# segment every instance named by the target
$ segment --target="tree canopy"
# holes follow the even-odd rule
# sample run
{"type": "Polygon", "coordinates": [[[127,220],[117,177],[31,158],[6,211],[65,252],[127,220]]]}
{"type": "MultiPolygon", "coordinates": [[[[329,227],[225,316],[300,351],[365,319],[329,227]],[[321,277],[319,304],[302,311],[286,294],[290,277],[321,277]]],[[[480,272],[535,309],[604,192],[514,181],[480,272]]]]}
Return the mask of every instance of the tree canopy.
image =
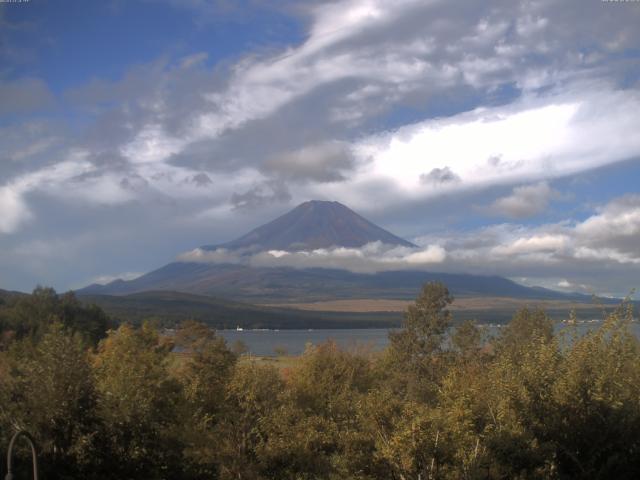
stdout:
{"type": "MultiPolygon", "coordinates": [[[[243,355],[240,347],[232,350],[216,332],[197,322],[184,322],[174,335],[159,331],[151,324],[113,328],[100,309],[82,306],[73,296],[59,296],[50,289],[38,288],[33,295],[2,305],[3,344],[0,349],[0,441],[4,446],[15,429],[26,429],[39,441],[43,479],[245,479],[249,480],[350,479],[634,479],[640,476],[640,341],[629,331],[634,312],[620,307],[598,328],[580,337],[568,327],[559,336],[545,312],[524,308],[496,338],[486,339],[481,327],[469,321],[452,327],[451,297],[444,284],[427,284],[405,314],[403,329],[391,334],[389,346],[383,352],[341,349],[333,342],[312,346],[285,368],[243,355]]],[[[18,468],[26,468],[26,462],[19,451],[18,468]]]]}

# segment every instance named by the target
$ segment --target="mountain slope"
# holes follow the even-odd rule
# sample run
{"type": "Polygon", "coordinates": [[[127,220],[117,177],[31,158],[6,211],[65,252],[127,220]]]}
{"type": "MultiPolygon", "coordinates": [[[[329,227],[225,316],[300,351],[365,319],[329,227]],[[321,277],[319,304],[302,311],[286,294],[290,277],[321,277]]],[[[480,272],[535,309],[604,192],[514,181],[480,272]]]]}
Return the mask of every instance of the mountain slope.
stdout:
{"type": "MultiPolygon", "coordinates": [[[[537,299],[572,299],[584,301],[589,297],[576,294],[572,295],[545,289],[525,287],[502,277],[439,273],[420,271],[389,271],[371,274],[356,273],[346,270],[324,268],[254,267],[244,264],[223,264],[174,262],[131,281],[117,280],[107,285],[92,285],[77,292],[82,295],[124,295],[154,290],[172,291],[225,298],[256,303],[276,303],[321,301],[335,299],[368,298],[413,299],[424,282],[437,280],[444,282],[455,296],[492,296],[537,299]]],[[[222,248],[238,252],[239,258],[249,258],[251,253],[272,250],[307,250],[337,246],[344,247],[359,247],[371,242],[410,247],[414,245],[373,224],[338,202],[309,201],[300,205],[289,212],[235,240],[216,246],[202,247],[211,250],[222,248]]]]}
{"type": "Polygon", "coordinates": [[[247,249],[253,251],[280,250],[292,251],[301,250],[310,250],[335,246],[350,247],[360,247],[368,243],[379,241],[386,244],[414,247],[412,243],[394,235],[372,223],[338,202],[318,201],[308,201],[298,206],[289,212],[233,241],[218,245],[203,246],[203,249],[212,250],[219,248],[234,250],[247,249]]]}
{"type": "Polygon", "coordinates": [[[82,290],[79,294],[96,294],[121,295],[152,290],[170,290],[258,303],[310,301],[321,301],[335,299],[366,298],[414,299],[424,282],[439,280],[446,284],[454,296],[493,296],[536,299],[589,300],[588,296],[567,294],[546,289],[525,287],[502,277],[415,271],[398,271],[363,274],[343,270],[315,268],[311,269],[297,269],[285,267],[259,268],[240,265],[218,265],[175,262],[136,279],[126,282],[120,281],[103,286],[95,285],[82,290]]]}

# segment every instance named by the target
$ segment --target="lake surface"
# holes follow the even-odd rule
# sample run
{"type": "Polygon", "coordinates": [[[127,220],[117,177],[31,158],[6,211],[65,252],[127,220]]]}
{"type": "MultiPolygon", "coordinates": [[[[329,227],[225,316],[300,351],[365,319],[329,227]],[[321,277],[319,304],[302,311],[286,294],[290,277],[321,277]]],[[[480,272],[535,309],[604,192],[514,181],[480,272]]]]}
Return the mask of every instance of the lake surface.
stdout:
{"type": "MultiPolygon", "coordinates": [[[[308,330],[219,330],[218,332],[227,342],[231,347],[235,341],[242,341],[247,347],[249,352],[254,355],[265,356],[276,356],[275,349],[283,349],[289,355],[298,355],[302,353],[308,343],[317,345],[331,339],[343,348],[366,347],[376,350],[382,350],[388,343],[388,332],[393,329],[328,329],[308,330]]],[[[579,333],[583,334],[602,325],[602,321],[584,321],[575,326],[579,333]]],[[[486,337],[498,335],[502,327],[498,325],[482,325],[486,337]]],[[[640,323],[634,322],[631,326],[632,332],[640,339],[640,323]]],[[[557,331],[566,328],[566,324],[560,323],[555,325],[557,331]]]]}
{"type": "Polygon", "coordinates": [[[332,329],[310,330],[290,330],[246,330],[242,331],[230,330],[217,330],[218,334],[225,338],[229,346],[239,340],[245,344],[251,354],[262,356],[275,356],[275,349],[283,348],[290,355],[298,355],[302,353],[308,343],[316,345],[332,340],[342,347],[347,348],[358,346],[366,346],[378,350],[383,349],[388,343],[388,333],[390,329],[332,329]]]}

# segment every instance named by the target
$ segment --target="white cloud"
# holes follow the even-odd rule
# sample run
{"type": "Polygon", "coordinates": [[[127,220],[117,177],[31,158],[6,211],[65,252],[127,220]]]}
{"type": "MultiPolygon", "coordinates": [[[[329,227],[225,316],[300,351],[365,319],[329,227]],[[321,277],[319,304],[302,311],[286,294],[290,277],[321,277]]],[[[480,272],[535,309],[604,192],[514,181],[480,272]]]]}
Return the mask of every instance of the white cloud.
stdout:
{"type": "MultiPolygon", "coordinates": [[[[477,18],[458,16],[447,10],[450,31],[466,32],[457,42],[446,42],[447,35],[438,27],[400,33],[404,41],[396,41],[387,30],[408,21],[414,11],[422,15],[444,8],[440,2],[388,2],[352,0],[310,7],[311,24],[306,42],[269,58],[249,57],[235,66],[227,89],[206,93],[210,110],[195,118],[183,138],[171,137],[156,126],[145,129],[124,150],[128,157],[137,161],[165,161],[193,142],[206,138],[218,138],[252,120],[264,118],[317,88],[344,79],[360,79],[350,92],[331,99],[334,120],[355,121],[367,112],[369,98],[378,105],[397,101],[408,92],[429,88],[432,92],[465,84],[481,89],[513,80],[530,92],[518,103],[505,107],[481,108],[443,120],[429,120],[354,142],[354,149],[360,151],[360,164],[370,162],[342,185],[332,185],[325,196],[352,201],[357,208],[367,206],[372,184],[388,184],[388,201],[396,202],[500,184],[518,183],[558,177],[627,159],[640,153],[640,142],[635,133],[635,113],[640,105],[637,92],[616,90],[612,82],[603,79],[589,85],[576,73],[585,67],[585,58],[578,58],[560,75],[557,66],[522,66],[522,53],[536,51],[553,61],[555,51],[545,41],[546,37],[557,39],[566,33],[548,18],[553,12],[543,5],[514,6],[513,15],[490,8],[477,18]],[[443,183],[432,188],[420,188],[424,173],[449,169],[462,181],[443,183]],[[540,96],[534,90],[562,83],[564,89],[540,96]],[[370,34],[378,43],[363,42],[370,34]],[[488,163],[489,158],[500,158],[500,163],[488,163]],[[509,38],[513,30],[518,38],[509,38]]],[[[517,217],[538,213],[532,208],[516,208],[513,203],[503,205],[517,217]]],[[[323,158],[304,158],[309,172],[322,167],[323,158]]],[[[302,200],[309,196],[309,189],[294,200],[302,200]]]]}
{"type": "Polygon", "coordinates": [[[197,248],[179,255],[178,254],[177,261],[181,262],[192,263],[235,264],[245,263],[247,259],[237,252],[230,251],[226,249],[222,248],[214,250],[204,250],[200,248],[197,248]]]}
{"type": "MultiPolygon", "coordinates": [[[[115,204],[152,192],[180,199],[205,198],[230,200],[234,192],[248,191],[282,173],[279,164],[290,165],[296,181],[302,174],[311,181],[305,188],[291,188],[294,202],[314,197],[335,198],[365,211],[474,188],[544,180],[614,163],[640,154],[640,138],[635,134],[640,100],[637,90],[617,90],[604,74],[578,55],[558,75],[557,57],[567,53],[558,46],[566,34],[564,26],[549,20],[558,9],[545,4],[515,5],[506,10],[490,5],[479,9],[454,8],[444,2],[348,0],[304,7],[310,18],[308,35],[305,42],[274,55],[248,55],[232,67],[227,87],[215,86],[209,75],[189,99],[198,98],[197,104],[183,112],[183,128],[170,130],[168,120],[174,114],[162,75],[184,77],[184,71],[200,69],[207,55],[201,52],[182,58],[174,71],[165,72],[166,61],[149,66],[149,74],[162,77],[139,102],[147,115],[141,123],[124,121],[127,141],[114,147],[131,171],[146,182],[146,188],[122,191],[118,172],[95,172],[95,178],[57,189],[62,195],[89,198],[92,203],[115,204]],[[366,120],[369,114],[414,97],[428,99],[440,93],[470,87],[486,93],[505,84],[520,83],[535,76],[537,87],[547,87],[545,95],[529,91],[517,102],[507,106],[485,107],[443,118],[426,120],[394,130],[348,140],[328,139],[292,148],[278,159],[271,156],[265,165],[238,160],[235,173],[220,173],[215,167],[192,169],[175,165],[175,157],[188,154],[189,147],[204,140],[219,139],[253,121],[275,115],[280,109],[324,87],[337,88],[324,97],[333,122],[366,120]],[[209,189],[196,189],[185,180],[204,170],[220,191],[214,196],[209,189]],[[327,145],[342,145],[342,154],[327,176],[327,145]],[[546,58],[541,64],[522,65],[522,53],[535,51],[546,58]],[[452,181],[434,182],[430,172],[451,172],[452,181]],[[370,203],[372,189],[381,186],[376,203],[370,203]],[[323,182],[344,179],[341,184],[317,185],[323,182]],[[355,153],[358,158],[345,160],[344,152],[355,153]],[[583,71],[599,79],[586,82],[583,71]],[[334,87],[343,80],[351,86],[334,87]]],[[[127,81],[146,86],[146,77],[135,71],[112,89],[135,98],[127,81]]],[[[621,27],[617,49],[633,43],[633,31],[621,27]]],[[[12,212],[25,203],[21,191],[3,196],[13,198],[12,212]]],[[[2,231],[15,230],[21,223],[8,215],[2,231]]],[[[613,35],[605,28],[596,32],[599,38],[613,35]]],[[[516,217],[529,213],[509,205],[516,217]]]]}
{"type": "Polygon", "coordinates": [[[21,195],[20,189],[10,185],[0,188],[0,233],[11,233],[15,231],[24,223],[31,219],[32,215],[25,203],[21,195]]]}
{"type": "Polygon", "coordinates": [[[420,248],[396,247],[376,242],[372,242],[360,248],[337,247],[291,252],[276,250],[266,251],[249,254],[221,249],[210,251],[196,249],[182,254],[178,257],[179,261],[187,262],[220,264],[221,263],[242,264],[258,267],[330,268],[343,269],[361,273],[371,273],[383,271],[418,269],[423,269],[435,266],[442,263],[446,257],[446,251],[438,245],[431,245],[420,248]]]}
{"type": "MultiPolygon", "coordinates": [[[[249,56],[234,66],[228,89],[203,93],[209,104],[208,111],[192,119],[190,130],[181,138],[162,138],[156,126],[147,126],[127,148],[127,156],[145,161],[166,158],[180,149],[180,142],[186,144],[205,138],[217,138],[232,129],[237,129],[249,121],[267,117],[283,106],[319,87],[345,79],[358,79],[367,83],[344,95],[344,104],[337,98],[333,98],[335,119],[355,120],[362,117],[363,95],[380,104],[393,102],[409,92],[429,86],[433,91],[463,83],[481,87],[496,80],[489,77],[496,72],[505,70],[520,71],[514,68],[518,59],[502,57],[491,51],[474,55],[451,49],[447,39],[441,38],[442,44],[425,28],[410,31],[411,38],[397,41],[388,30],[396,23],[406,22],[416,10],[427,20],[435,22],[442,2],[423,2],[412,0],[390,2],[367,0],[348,0],[313,6],[307,9],[311,18],[308,38],[302,44],[267,58],[249,56]],[[378,37],[378,41],[369,45],[360,38],[370,34],[378,37]],[[441,58],[441,52],[453,52],[452,58],[441,58]]],[[[452,31],[466,31],[471,25],[474,29],[473,34],[460,40],[460,44],[469,43],[468,48],[485,48],[505,36],[509,28],[508,21],[490,22],[482,17],[475,27],[473,18],[450,17],[452,31]]],[[[537,17],[519,28],[530,31],[532,25],[544,26],[544,19],[537,17]]]]}
{"type": "MultiPolygon", "coordinates": [[[[366,215],[428,203],[429,199],[501,185],[524,185],[494,206],[515,219],[543,211],[546,181],[640,156],[640,138],[636,133],[640,96],[633,77],[634,51],[640,40],[636,9],[609,9],[603,17],[599,2],[491,2],[479,4],[416,0],[342,0],[295,7],[308,15],[308,30],[301,43],[276,51],[249,52],[234,65],[209,68],[206,53],[198,52],[173,61],[167,56],[150,65],[134,66],[115,82],[97,79],[61,98],[89,106],[90,115],[100,112],[95,124],[87,126],[94,140],[72,139],[64,128],[27,135],[9,125],[18,137],[0,135],[11,140],[0,185],[0,233],[15,232],[41,214],[30,201],[33,193],[63,199],[69,207],[85,206],[97,223],[115,218],[117,209],[88,209],[96,205],[116,206],[137,201],[155,211],[158,204],[173,206],[162,213],[214,226],[217,235],[240,217],[233,206],[255,206],[252,222],[279,202],[322,198],[342,201],[366,215]],[[80,145],[89,155],[82,158],[58,152],[66,145],[80,145]],[[201,174],[208,176],[200,189],[191,179],[201,174]]],[[[449,238],[430,243],[441,247],[424,256],[434,259],[446,251],[440,266],[458,268],[466,258],[471,268],[509,270],[509,258],[517,268],[574,263],[633,265],[639,254],[633,240],[638,228],[633,207],[609,205],[586,222],[526,228],[498,226],[473,233],[487,242],[477,252],[449,238]]],[[[48,88],[37,80],[8,85],[10,111],[36,110],[50,103],[48,88]]],[[[330,258],[358,256],[352,252],[332,252],[330,258]]],[[[155,221],[141,216],[140,230],[155,221]]],[[[250,208],[246,208],[242,221],[249,224],[250,208]]],[[[200,11],[211,7],[205,2],[197,2],[200,11]]],[[[66,214],[51,202],[57,216],[66,214]]]]}
{"type": "Polygon", "coordinates": [[[553,254],[557,254],[562,252],[569,246],[570,240],[567,235],[559,234],[535,234],[527,236],[522,236],[508,243],[499,245],[491,249],[491,253],[500,256],[509,257],[515,255],[522,255],[546,253],[553,254]]]}
{"type": "Polygon", "coordinates": [[[628,195],[614,200],[601,208],[597,214],[590,217],[576,227],[576,231],[584,238],[589,238],[592,242],[600,244],[610,244],[616,239],[626,239],[631,240],[631,245],[640,254],[640,242],[635,241],[640,237],[640,195],[635,195],[628,195]]]}
{"type": "MultiPolygon", "coordinates": [[[[360,157],[371,159],[344,188],[352,190],[376,180],[389,182],[395,187],[389,195],[398,201],[430,197],[472,188],[484,188],[495,185],[555,178],[640,156],[640,138],[635,133],[637,112],[640,107],[640,93],[633,91],[616,91],[604,85],[598,91],[592,86],[579,92],[565,92],[543,97],[524,99],[507,107],[481,108],[441,120],[428,120],[387,133],[375,135],[360,142],[355,148],[360,157]],[[459,182],[443,182],[424,188],[423,173],[435,169],[449,169],[457,175],[459,182]]],[[[552,193],[545,183],[538,183],[537,187],[525,187],[514,191],[514,197],[497,205],[517,216],[535,213],[522,205],[524,197],[536,197],[538,204],[552,193]]]]}
{"type": "Polygon", "coordinates": [[[640,233],[640,195],[631,195],[612,200],[597,212],[583,221],[577,223],[565,222],[529,227],[510,225],[487,227],[470,234],[470,238],[475,237],[475,241],[468,246],[463,242],[454,247],[448,242],[442,242],[451,257],[467,260],[473,259],[482,263],[501,262],[521,264],[531,261],[535,263],[541,260],[561,266],[571,262],[587,260],[600,262],[601,267],[607,264],[621,264],[634,265],[640,263],[640,244],[636,241],[640,233]],[[478,247],[477,240],[481,237],[488,239],[486,244],[478,247]]]}
{"type": "Polygon", "coordinates": [[[91,166],[84,159],[83,152],[72,152],[68,160],[20,176],[0,187],[0,233],[13,233],[34,216],[26,204],[25,195],[34,190],[38,189],[57,188],[59,183],[79,174],[85,173],[91,166]]]}
{"type": "Polygon", "coordinates": [[[579,246],[575,249],[574,256],[578,259],[582,259],[600,261],[613,261],[622,264],[640,264],[640,258],[635,255],[622,252],[619,249],[603,247],[596,248],[585,246],[579,246]]]}
{"type": "Polygon", "coordinates": [[[578,291],[625,295],[633,288],[640,286],[637,267],[640,263],[640,244],[637,240],[640,235],[640,195],[628,195],[610,201],[582,222],[568,221],[531,227],[511,224],[494,225],[465,232],[453,232],[443,235],[430,236],[424,240],[431,243],[436,242],[446,249],[447,256],[440,269],[447,271],[485,274],[490,273],[518,279],[526,278],[526,284],[543,285],[552,288],[574,289],[578,291]]]}
{"type": "Polygon", "coordinates": [[[147,125],[144,129],[140,131],[134,140],[121,148],[121,154],[133,164],[142,163],[150,163],[163,162],[167,161],[170,156],[181,151],[188,142],[184,139],[176,138],[168,135],[160,125],[147,125]]]}
{"type": "Polygon", "coordinates": [[[35,217],[28,204],[27,196],[35,191],[60,199],[74,202],[81,201],[88,205],[115,206],[145,197],[164,197],[186,199],[211,199],[219,202],[228,199],[236,188],[250,188],[257,183],[265,181],[265,176],[255,169],[244,169],[228,172],[206,172],[189,168],[173,166],[154,156],[152,146],[146,146],[151,149],[146,160],[123,171],[112,170],[97,166],[89,161],[89,152],[82,150],[73,150],[68,153],[66,159],[16,177],[0,187],[0,233],[14,233],[35,217]],[[200,187],[193,182],[193,178],[201,178],[204,173],[209,179],[212,188],[200,187]]]}

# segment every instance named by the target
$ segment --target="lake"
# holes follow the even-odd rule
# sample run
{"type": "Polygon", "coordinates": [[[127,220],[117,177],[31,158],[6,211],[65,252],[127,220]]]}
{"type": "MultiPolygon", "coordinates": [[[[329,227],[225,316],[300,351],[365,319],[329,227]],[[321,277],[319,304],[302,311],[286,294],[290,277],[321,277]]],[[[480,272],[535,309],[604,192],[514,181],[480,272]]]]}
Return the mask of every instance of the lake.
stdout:
{"type": "MultiPolygon", "coordinates": [[[[376,350],[382,350],[388,343],[388,332],[392,329],[326,329],[308,330],[219,330],[218,332],[227,342],[229,346],[239,340],[245,344],[251,354],[261,356],[275,356],[275,349],[284,349],[288,355],[298,355],[302,353],[308,343],[317,345],[331,339],[344,348],[350,348],[356,346],[366,346],[376,350]]],[[[579,332],[583,334],[602,325],[602,321],[594,320],[579,322],[576,326],[579,332]]],[[[483,325],[486,336],[496,336],[503,327],[498,325],[483,325]]],[[[631,326],[633,333],[640,338],[640,323],[634,322],[631,326]]],[[[563,323],[556,323],[556,330],[560,331],[567,326],[563,323]]]]}

